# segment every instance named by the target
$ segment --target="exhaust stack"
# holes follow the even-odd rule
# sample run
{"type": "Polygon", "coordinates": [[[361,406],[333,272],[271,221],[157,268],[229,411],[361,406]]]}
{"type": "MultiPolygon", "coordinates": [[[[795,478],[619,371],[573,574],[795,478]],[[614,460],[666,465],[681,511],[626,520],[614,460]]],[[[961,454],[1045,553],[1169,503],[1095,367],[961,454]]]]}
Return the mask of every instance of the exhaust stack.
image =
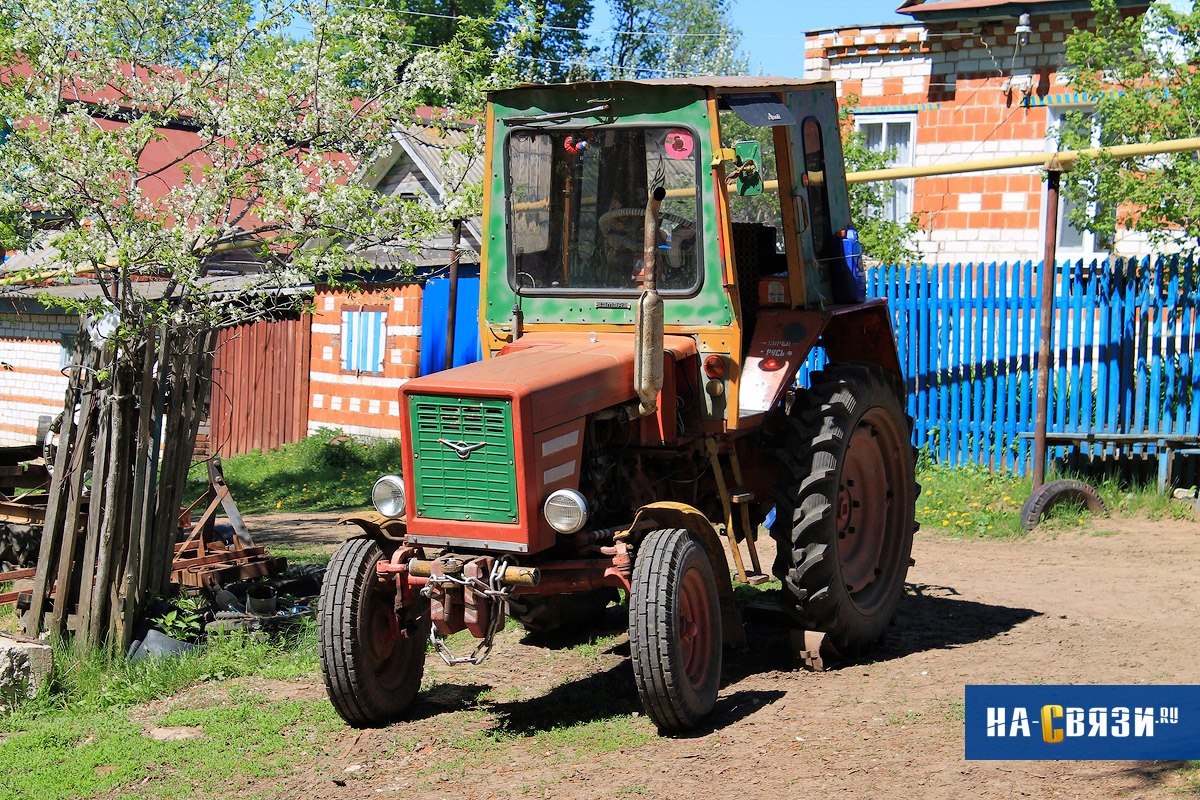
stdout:
{"type": "Polygon", "coordinates": [[[663,368],[664,309],[662,299],[656,290],[656,257],[659,222],[658,218],[660,205],[665,196],[665,189],[660,186],[653,190],[645,211],[643,268],[644,272],[643,291],[637,305],[635,324],[636,347],[634,363],[634,388],[640,400],[639,412],[641,416],[649,416],[657,410],[656,399],[664,383],[663,368]]]}

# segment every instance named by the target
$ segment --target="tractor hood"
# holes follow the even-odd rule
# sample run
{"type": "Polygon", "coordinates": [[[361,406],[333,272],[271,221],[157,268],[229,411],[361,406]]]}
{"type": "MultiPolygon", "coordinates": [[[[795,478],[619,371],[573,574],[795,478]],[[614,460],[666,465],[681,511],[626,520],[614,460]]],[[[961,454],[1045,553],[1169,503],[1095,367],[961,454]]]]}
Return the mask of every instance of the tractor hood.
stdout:
{"type": "MultiPolygon", "coordinates": [[[[633,386],[635,339],[633,333],[530,333],[508,346],[493,358],[408,381],[401,390],[405,398],[413,395],[504,396],[528,403],[534,431],[545,430],[611,406],[638,398],[633,386]]],[[[697,353],[695,341],[686,336],[665,336],[664,341],[664,368],[669,371],[673,362],[697,353]]]]}

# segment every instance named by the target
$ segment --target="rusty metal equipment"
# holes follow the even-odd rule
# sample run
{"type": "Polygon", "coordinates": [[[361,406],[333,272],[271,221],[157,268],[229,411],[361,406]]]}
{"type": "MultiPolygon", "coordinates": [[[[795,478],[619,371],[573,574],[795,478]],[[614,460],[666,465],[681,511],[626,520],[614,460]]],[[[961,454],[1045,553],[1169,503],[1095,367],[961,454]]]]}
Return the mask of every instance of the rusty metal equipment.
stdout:
{"type": "MultiPolygon", "coordinates": [[[[224,477],[220,458],[211,458],[207,464],[209,488],[189,507],[180,510],[180,530],[188,533],[175,545],[170,580],[177,585],[211,590],[222,584],[277,574],[287,570],[286,558],[270,555],[266,547],[255,544],[246,527],[224,477]],[[215,523],[218,510],[223,510],[234,533],[227,542],[217,534],[215,523]],[[204,509],[194,523],[191,518],[192,510],[201,505],[204,509]]],[[[39,529],[46,514],[46,493],[31,491],[11,497],[6,491],[0,499],[0,524],[6,534],[15,527],[39,529]]],[[[38,536],[32,536],[32,547],[17,548],[12,542],[4,542],[4,554],[20,553],[20,560],[0,559],[15,568],[0,570],[0,585],[34,578],[38,536]]],[[[38,459],[38,448],[0,448],[0,476],[33,476],[45,471],[43,465],[15,459],[38,459]]],[[[29,589],[11,589],[0,593],[0,605],[18,603],[29,589]]]]}
{"type": "Polygon", "coordinates": [[[182,514],[189,520],[191,508],[204,503],[205,507],[199,518],[192,524],[185,539],[176,545],[172,564],[171,581],[180,585],[210,589],[224,583],[274,574],[286,570],[286,559],[269,555],[266,548],[254,544],[224,478],[221,460],[215,456],[207,461],[209,488],[182,514]],[[214,535],[217,509],[223,509],[234,532],[228,543],[214,535]]]}

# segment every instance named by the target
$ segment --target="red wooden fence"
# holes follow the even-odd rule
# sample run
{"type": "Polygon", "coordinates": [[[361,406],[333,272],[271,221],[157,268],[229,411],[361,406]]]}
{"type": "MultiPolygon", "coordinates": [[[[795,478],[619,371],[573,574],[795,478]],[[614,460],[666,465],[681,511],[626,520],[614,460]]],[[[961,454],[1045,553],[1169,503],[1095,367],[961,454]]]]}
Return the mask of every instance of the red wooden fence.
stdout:
{"type": "Polygon", "coordinates": [[[212,452],[226,457],[258,449],[269,450],[307,436],[309,389],[310,332],[311,316],[301,314],[298,319],[261,321],[222,330],[219,335],[214,362],[210,414],[210,445],[212,452]]]}

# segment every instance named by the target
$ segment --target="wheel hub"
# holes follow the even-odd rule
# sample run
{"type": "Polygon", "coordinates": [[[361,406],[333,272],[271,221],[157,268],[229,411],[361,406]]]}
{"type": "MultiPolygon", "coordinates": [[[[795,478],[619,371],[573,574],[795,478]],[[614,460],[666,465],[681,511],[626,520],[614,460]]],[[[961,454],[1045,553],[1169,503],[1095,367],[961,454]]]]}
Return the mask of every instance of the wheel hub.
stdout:
{"type": "Polygon", "coordinates": [[[711,666],[709,662],[710,639],[713,635],[710,625],[712,617],[703,578],[699,572],[693,569],[686,572],[680,588],[679,636],[685,674],[693,688],[701,687],[707,680],[711,666]]]}
{"type": "Polygon", "coordinates": [[[394,653],[400,634],[399,619],[390,604],[384,601],[384,593],[377,590],[371,593],[375,596],[370,608],[369,625],[369,639],[367,643],[374,663],[379,666],[386,664],[394,653]]]}
{"type": "Polygon", "coordinates": [[[839,486],[836,512],[837,518],[838,552],[843,580],[849,593],[859,592],[873,582],[880,572],[879,564],[885,538],[891,493],[887,480],[884,458],[875,428],[864,424],[856,429],[849,444],[839,486]]]}

